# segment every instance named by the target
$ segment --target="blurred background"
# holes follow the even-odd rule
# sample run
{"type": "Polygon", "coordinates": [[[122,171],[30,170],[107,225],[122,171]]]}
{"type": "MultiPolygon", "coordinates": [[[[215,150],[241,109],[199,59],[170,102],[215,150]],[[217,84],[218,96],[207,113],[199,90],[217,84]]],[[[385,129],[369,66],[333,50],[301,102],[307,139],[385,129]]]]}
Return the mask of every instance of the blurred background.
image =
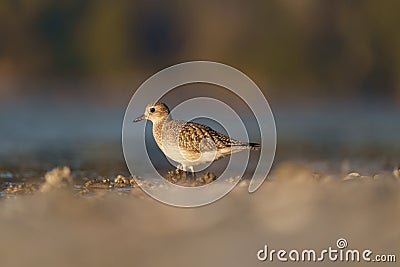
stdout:
{"type": "MultiPolygon", "coordinates": [[[[150,0],[131,1],[81,0],[0,0],[0,237],[1,266],[123,266],[260,266],[255,253],[265,245],[272,249],[324,249],[335,245],[337,238],[347,238],[350,249],[371,249],[376,254],[398,254],[400,245],[400,187],[398,182],[400,175],[400,33],[400,1],[346,0],[329,1],[311,0],[227,1],[172,1],[150,0]],[[270,176],[255,194],[247,194],[248,181],[242,181],[230,194],[213,204],[194,209],[173,208],[155,201],[136,188],[124,191],[105,189],[80,195],[83,182],[96,178],[114,178],[118,173],[130,178],[122,153],[121,132],[125,110],[133,93],[150,76],[168,66],[191,60],[209,60],[227,64],[244,72],[260,87],[274,112],[278,139],[276,159],[270,176]],[[45,172],[58,165],[69,165],[75,184],[70,189],[31,193],[56,178],[45,172]],[[19,189],[29,193],[17,195],[19,189]]],[[[188,95],[204,93],[197,86],[187,86],[188,95]]],[[[232,97],[222,91],[220,99],[232,97]]],[[[384,266],[399,266],[387,262],[384,266]]]]}
{"type": "Polygon", "coordinates": [[[250,4],[242,1],[104,1],[54,1],[46,0],[24,1],[1,0],[0,5],[0,155],[2,164],[19,168],[35,166],[49,168],[55,164],[67,164],[77,168],[102,168],[106,162],[106,168],[126,172],[120,147],[120,131],[125,108],[137,87],[155,72],[177,63],[193,60],[207,60],[225,63],[241,70],[256,82],[263,91],[275,114],[279,140],[277,158],[309,157],[342,159],[350,156],[388,158],[396,157],[400,148],[397,138],[400,128],[398,117],[400,101],[400,36],[398,32],[400,3],[396,1],[316,1],[312,0],[292,1],[254,1],[250,4]]]}

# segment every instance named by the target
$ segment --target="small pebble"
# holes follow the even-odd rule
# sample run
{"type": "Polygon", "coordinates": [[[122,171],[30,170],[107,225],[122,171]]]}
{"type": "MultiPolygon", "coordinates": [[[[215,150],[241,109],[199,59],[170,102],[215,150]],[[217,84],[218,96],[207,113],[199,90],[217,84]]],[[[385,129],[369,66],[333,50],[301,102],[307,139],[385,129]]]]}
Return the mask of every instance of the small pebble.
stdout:
{"type": "Polygon", "coordinates": [[[5,188],[4,193],[9,194],[31,194],[39,190],[39,186],[35,184],[10,184],[5,188]]]}
{"type": "Polygon", "coordinates": [[[200,174],[198,173],[194,176],[188,174],[184,171],[178,169],[173,171],[169,171],[165,179],[174,184],[185,186],[193,187],[194,186],[199,186],[211,183],[212,182],[217,179],[216,175],[214,173],[210,173],[208,172],[204,174],[200,174]]]}
{"type": "Polygon", "coordinates": [[[137,188],[139,186],[136,181],[135,178],[136,180],[136,176],[131,176],[130,181],[129,179],[130,184],[133,188],[137,188]]]}
{"type": "Polygon", "coordinates": [[[354,172],[347,174],[343,179],[343,181],[350,180],[358,178],[362,177],[361,176],[358,172],[354,172]]]}
{"type": "Polygon", "coordinates": [[[130,187],[131,185],[129,180],[123,176],[122,175],[118,175],[114,180],[114,186],[117,187],[130,187]]]}
{"type": "Polygon", "coordinates": [[[113,187],[111,183],[110,179],[106,178],[104,179],[101,180],[101,181],[97,179],[93,179],[86,182],[85,181],[85,186],[86,188],[103,189],[108,189],[113,187]]]}
{"type": "Polygon", "coordinates": [[[238,187],[247,187],[249,183],[248,180],[243,180],[239,182],[238,187]]]}

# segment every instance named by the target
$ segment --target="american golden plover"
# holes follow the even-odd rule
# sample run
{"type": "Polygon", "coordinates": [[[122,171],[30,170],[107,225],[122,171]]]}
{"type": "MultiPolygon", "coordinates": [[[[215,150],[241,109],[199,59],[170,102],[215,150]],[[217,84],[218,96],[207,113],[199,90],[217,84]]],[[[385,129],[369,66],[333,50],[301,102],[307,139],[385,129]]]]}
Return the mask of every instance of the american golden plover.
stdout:
{"type": "Polygon", "coordinates": [[[256,150],[260,148],[260,144],[243,142],[233,139],[206,126],[201,124],[172,119],[169,108],[162,102],[148,104],[143,115],[133,120],[134,123],[145,119],[150,120],[153,124],[152,130],[154,138],[158,146],[167,157],[181,164],[177,167],[185,172],[189,168],[194,174],[194,166],[215,161],[227,155],[245,150],[256,150]]]}

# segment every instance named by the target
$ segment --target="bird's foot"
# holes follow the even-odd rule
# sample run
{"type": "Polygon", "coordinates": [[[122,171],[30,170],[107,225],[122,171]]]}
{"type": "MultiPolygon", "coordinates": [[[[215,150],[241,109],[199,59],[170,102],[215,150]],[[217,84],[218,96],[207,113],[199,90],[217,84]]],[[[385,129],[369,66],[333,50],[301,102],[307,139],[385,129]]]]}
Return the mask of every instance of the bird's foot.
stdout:
{"type": "Polygon", "coordinates": [[[176,166],[178,167],[177,168],[176,171],[180,171],[187,172],[186,166],[181,164],[180,164],[176,166]]]}
{"type": "Polygon", "coordinates": [[[177,164],[177,169],[174,171],[177,173],[183,172],[188,176],[190,172],[192,174],[190,175],[194,178],[196,177],[195,173],[194,168],[193,166],[188,166],[188,167],[185,165],[179,164],[178,166],[177,164]]]}

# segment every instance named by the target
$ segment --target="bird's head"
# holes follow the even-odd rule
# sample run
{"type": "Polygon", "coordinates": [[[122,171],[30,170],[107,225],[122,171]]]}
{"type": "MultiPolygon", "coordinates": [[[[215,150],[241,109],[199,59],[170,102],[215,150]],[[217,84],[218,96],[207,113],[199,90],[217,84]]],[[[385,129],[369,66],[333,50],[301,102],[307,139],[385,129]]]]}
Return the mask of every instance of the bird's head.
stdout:
{"type": "Polygon", "coordinates": [[[164,120],[168,117],[170,113],[169,109],[164,103],[160,102],[155,102],[157,103],[148,104],[143,115],[133,120],[133,122],[137,122],[146,119],[155,122],[162,120],[164,120]]]}

